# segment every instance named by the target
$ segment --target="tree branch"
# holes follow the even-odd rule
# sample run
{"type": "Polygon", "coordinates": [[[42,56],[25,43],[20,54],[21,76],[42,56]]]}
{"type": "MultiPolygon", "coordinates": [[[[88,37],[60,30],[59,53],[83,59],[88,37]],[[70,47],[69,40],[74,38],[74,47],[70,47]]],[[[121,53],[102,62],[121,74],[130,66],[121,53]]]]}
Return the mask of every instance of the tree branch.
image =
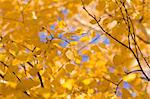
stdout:
{"type": "Polygon", "coordinates": [[[41,84],[41,87],[45,88],[44,87],[44,86],[42,78],[39,72],[37,74],[41,84]]]}
{"type": "MultiPolygon", "coordinates": [[[[139,59],[133,50],[129,47],[114,37],[106,31],[104,29],[99,23],[99,22],[94,15],[91,14],[85,7],[83,0],[81,0],[83,7],[83,8],[87,13],[87,14],[95,20],[97,24],[103,32],[117,42],[126,48],[129,49],[136,59],[141,70],[143,74],[146,78],[149,82],[150,81],[149,77],[147,75],[144,71],[139,60],[139,59]]],[[[134,47],[138,46],[134,37],[131,38],[133,39],[136,46],[134,47]]],[[[129,31],[130,32],[131,32],[130,29],[129,20],[128,21],[128,25],[127,23],[129,31]]],[[[129,19],[129,18],[128,16],[127,19],[129,19]]],[[[127,15],[127,12],[126,13],[127,15]]],[[[131,20],[130,19],[130,21],[131,21],[131,20]]],[[[133,24],[132,23],[132,25],[133,25],[133,24]]],[[[134,35],[135,35],[135,34],[134,33],[134,35]]]]}

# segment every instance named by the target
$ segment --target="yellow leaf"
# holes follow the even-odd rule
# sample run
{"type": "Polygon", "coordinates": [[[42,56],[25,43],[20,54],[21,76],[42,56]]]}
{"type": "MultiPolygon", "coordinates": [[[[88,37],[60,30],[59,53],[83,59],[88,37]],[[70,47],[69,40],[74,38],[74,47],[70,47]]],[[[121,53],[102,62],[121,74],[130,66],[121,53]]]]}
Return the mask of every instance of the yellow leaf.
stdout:
{"type": "Polygon", "coordinates": [[[75,31],[75,32],[79,34],[82,34],[83,33],[83,29],[81,28],[80,28],[75,31]]]}
{"type": "Polygon", "coordinates": [[[19,60],[22,61],[27,61],[27,60],[29,56],[29,54],[21,53],[23,54],[21,54],[15,57],[19,60]]]}
{"type": "Polygon", "coordinates": [[[73,86],[74,82],[74,80],[72,79],[70,79],[66,81],[63,85],[63,87],[69,89],[67,90],[71,90],[73,86]]]}
{"type": "Polygon", "coordinates": [[[74,69],[75,65],[71,64],[67,64],[65,67],[67,71],[72,72],[74,69]]]}
{"type": "Polygon", "coordinates": [[[123,88],[122,87],[122,91],[123,95],[122,93],[122,99],[132,99],[133,98],[129,91],[127,89],[123,88]]]}
{"type": "Polygon", "coordinates": [[[21,90],[27,90],[34,87],[39,85],[39,83],[40,82],[29,79],[23,79],[25,80],[21,80],[20,84],[19,82],[18,85],[17,84],[16,89],[21,90]]]}
{"type": "Polygon", "coordinates": [[[92,81],[94,79],[90,78],[86,78],[88,79],[84,79],[82,82],[85,84],[83,85],[89,85],[92,81]]]}
{"type": "Polygon", "coordinates": [[[36,20],[37,18],[36,14],[33,10],[32,12],[32,18],[36,20]]]}
{"type": "Polygon", "coordinates": [[[50,94],[49,89],[45,88],[40,88],[42,87],[34,89],[36,90],[35,93],[42,96],[44,99],[50,99],[51,92],[50,94]]]}
{"type": "Polygon", "coordinates": [[[54,0],[52,1],[58,2],[60,0],[54,0]]]}
{"type": "Polygon", "coordinates": [[[0,61],[4,61],[6,57],[6,55],[1,53],[0,54],[0,61]]]}
{"type": "Polygon", "coordinates": [[[56,76],[57,79],[59,79],[65,75],[66,73],[65,69],[61,68],[63,69],[59,70],[56,76]]]}
{"type": "Polygon", "coordinates": [[[117,8],[117,4],[112,0],[113,1],[109,1],[108,6],[109,11],[115,10],[117,8]]]}
{"type": "Polygon", "coordinates": [[[70,59],[74,59],[74,53],[70,50],[69,49],[66,53],[67,58],[70,59]]]}
{"type": "Polygon", "coordinates": [[[94,31],[91,32],[91,37],[93,38],[98,34],[94,31]]]}
{"type": "Polygon", "coordinates": [[[20,64],[20,60],[16,59],[15,58],[12,62],[12,65],[15,65],[20,64]]]}
{"type": "Polygon", "coordinates": [[[88,93],[87,91],[88,94],[93,94],[94,92],[94,90],[92,89],[88,89],[88,93]]]}
{"type": "Polygon", "coordinates": [[[130,74],[128,75],[123,77],[123,80],[127,82],[129,82],[135,80],[136,76],[136,74],[130,74]]]}
{"type": "Polygon", "coordinates": [[[89,22],[92,24],[96,24],[97,23],[94,19],[89,22]]]}
{"type": "Polygon", "coordinates": [[[121,58],[124,58],[120,55],[116,55],[113,57],[113,61],[115,65],[120,65],[124,63],[123,59],[121,58]]]}
{"type": "Polygon", "coordinates": [[[79,56],[75,58],[75,63],[80,64],[82,60],[82,58],[83,57],[79,56]]]}
{"type": "Polygon", "coordinates": [[[91,39],[87,36],[83,37],[80,39],[80,41],[85,42],[87,42],[91,39]]]}
{"type": "Polygon", "coordinates": [[[13,88],[15,88],[17,85],[17,83],[13,82],[9,82],[7,83],[8,85],[9,86],[13,88]]]}
{"type": "Polygon", "coordinates": [[[29,70],[30,75],[32,76],[36,76],[39,70],[40,69],[38,69],[35,67],[33,67],[33,68],[29,70]]]}
{"type": "Polygon", "coordinates": [[[9,72],[18,72],[18,66],[16,65],[12,65],[8,67],[9,72]]]}
{"type": "Polygon", "coordinates": [[[5,76],[4,77],[5,80],[8,81],[16,82],[17,80],[17,78],[13,73],[7,72],[5,76]]]}
{"type": "Polygon", "coordinates": [[[105,5],[105,0],[99,0],[99,2],[98,2],[96,7],[98,11],[104,11],[105,6],[106,4],[105,5]]]}
{"type": "Polygon", "coordinates": [[[73,42],[70,42],[70,45],[74,46],[78,44],[79,43],[75,41],[71,41],[73,42]]]}
{"type": "Polygon", "coordinates": [[[59,21],[58,23],[58,27],[62,29],[63,28],[67,25],[66,24],[64,21],[59,21]]]}

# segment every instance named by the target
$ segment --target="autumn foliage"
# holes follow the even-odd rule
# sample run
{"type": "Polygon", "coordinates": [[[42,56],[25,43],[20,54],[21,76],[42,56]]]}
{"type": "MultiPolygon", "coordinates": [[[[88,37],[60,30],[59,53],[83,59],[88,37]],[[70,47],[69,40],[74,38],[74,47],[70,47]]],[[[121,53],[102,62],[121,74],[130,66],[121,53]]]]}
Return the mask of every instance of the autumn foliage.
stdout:
{"type": "Polygon", "coordinates": [[[150,0],[0,0],[0,98],[3,99],[149,99],[150,95],[150,57],[149,59],[150,51],[150,0]]]}

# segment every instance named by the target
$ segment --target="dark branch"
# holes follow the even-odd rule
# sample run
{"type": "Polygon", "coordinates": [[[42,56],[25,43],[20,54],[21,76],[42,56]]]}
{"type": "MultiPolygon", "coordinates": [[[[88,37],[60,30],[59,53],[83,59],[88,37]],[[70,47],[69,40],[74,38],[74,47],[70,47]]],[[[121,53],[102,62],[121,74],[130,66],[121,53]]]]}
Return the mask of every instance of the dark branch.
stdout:
{"type": "Polygon", "coordinates": [[[20,82],[21,82],[21,79],[17,76],[15,72],[12,72],[20,82]]]}
{"type": "Polygon", "coordinates": [[[109,82],[115,85],[116,86],[115,93],[116,95],[119,87],[119,86],[123,80],[121,79],[118,83],[114,83],[114,82],[104,77],[102,78],[109,82]]]}
{"type": "Polygon", "coordinates": [[[27,92],[27,91],[22,92],[24,93],[28,96],[30,96],[27,92]]]}
{"type": "Polygon", "coordinates": [[[117,86],[118,84],[113,82],[113,81],[110,80],[104,77],[103,78],[109,82],[110,82],[115,85],[117,86]]]}
{"type": "Polygon", "coordinates": [[[143,38],[138,35],[136,35],[140,40],[146,44],[150,44],[150,41],[144,40],[143,38]]]}
{"type": "Polygon", "coordinates": [[[44,86],[42,78],[39,72],[37,74],[40,81],[41,87],[45,88],[44,87],[44,86]]]}
{"type": "Polygon", "coordinates": [[[125,72],[127,75],[133,73],[137,72],[141,72],[141,70],[132,70],[134,71],[126,72],[125,72]]]}
{"type": "Polygon", "coordinates": [[[4,79],[4,77],[1,73],[0,76],[0,77],[4,79]]]}
{"type": "Polygon", "coordinates": [[[30,65],[31,67],[35,67],[29,62],[27,62],[29,66],[30,65]]]}
{"type": "Polygon", "coordinates": [[[9,66],[2,61],[0,61],[0,63],[1,63],[6,67],[7,67],[9,66]]]}

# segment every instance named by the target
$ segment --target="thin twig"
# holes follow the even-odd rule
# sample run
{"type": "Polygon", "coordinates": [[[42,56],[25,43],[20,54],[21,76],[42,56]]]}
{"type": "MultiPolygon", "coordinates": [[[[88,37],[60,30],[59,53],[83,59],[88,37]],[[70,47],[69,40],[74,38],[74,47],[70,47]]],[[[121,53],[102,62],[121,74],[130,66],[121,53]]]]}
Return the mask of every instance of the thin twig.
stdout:
{"type": "Polygon", "coordinates": [[[44,86],[42,78],[39,71],[38,73],[37,73],[37,74],[40,81],[41,87],[45,88],[44,87],[44,86]]]}
{"type": "Polygon", "coordinates": [[[135,70],[128,72],[124,72],[127,74],[129,74],[137,72],[141,72],[141,70],[135,70]]]}

